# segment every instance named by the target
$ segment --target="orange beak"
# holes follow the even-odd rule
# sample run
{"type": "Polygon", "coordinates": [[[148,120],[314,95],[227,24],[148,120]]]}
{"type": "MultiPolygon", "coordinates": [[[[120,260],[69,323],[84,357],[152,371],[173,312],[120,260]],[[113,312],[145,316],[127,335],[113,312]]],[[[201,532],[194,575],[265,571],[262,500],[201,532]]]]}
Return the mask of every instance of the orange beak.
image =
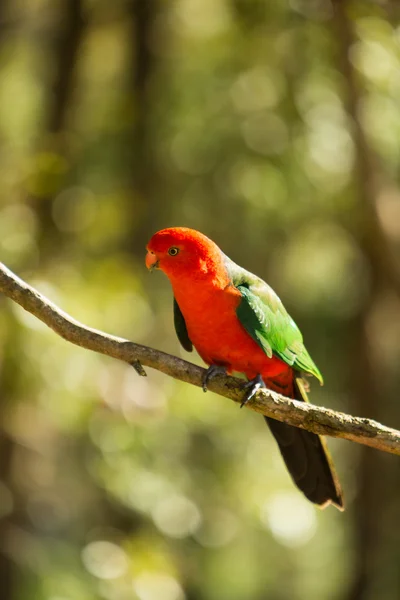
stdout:
{"type": "Polygon", "coordinates": [[[159,260],[154,252],[147,250],[147,252],[145,262],[147,268],[151,271],[154,269],[157,269],[159,264],[159,260]]]}

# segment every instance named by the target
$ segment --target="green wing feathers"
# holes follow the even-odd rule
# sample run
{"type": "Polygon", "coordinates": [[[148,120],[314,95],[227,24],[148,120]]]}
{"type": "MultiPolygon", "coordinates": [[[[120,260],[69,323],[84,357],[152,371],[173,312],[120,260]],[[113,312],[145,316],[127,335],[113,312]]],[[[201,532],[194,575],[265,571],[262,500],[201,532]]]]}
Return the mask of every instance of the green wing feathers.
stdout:
{"type": "Polygon", "coordinates": [[[242,295],[242,300],[237,309],[237,315],[241,323],[252,337],[263,349],[270,359],[273,354],[273,348],[269,334],[270,324],[266,308],[260,300],[255,296],[244,286],[237,286],[242,295]]]}
{"type": "MultiPolygon", "coordinates": [[[[314,375],[323,384],[323,377],[304,346],[302,335],[296,324],[287,312],[279,298],[272,289],[263,280],[235,264],[229,258],[225,257],[226,266],[233,284],[241,293],[242,299],[237,309],[237,315],[241,323],[250,335],[270,358],[275,355],[295,369],[314,375]]],[[[174,297],[174,325],[179,340],[184,349],[191,352],[193,347],[187,331],[185,320],[176,299],[174,297]]]]}
{"type": "Polygon", "coordinates": [[[242,325],[256,342],[262,347],[268,357],[276,356],[297,370],[312,374],[323,384],[322,375],[310,356],[304,345],[302,335],[296,324],[287,312],[279,298],[272,289],[261,279],[226,258],[228,271],[234,284],[242,295],[242,300],[237,309],[237,315],[242,325]]]}

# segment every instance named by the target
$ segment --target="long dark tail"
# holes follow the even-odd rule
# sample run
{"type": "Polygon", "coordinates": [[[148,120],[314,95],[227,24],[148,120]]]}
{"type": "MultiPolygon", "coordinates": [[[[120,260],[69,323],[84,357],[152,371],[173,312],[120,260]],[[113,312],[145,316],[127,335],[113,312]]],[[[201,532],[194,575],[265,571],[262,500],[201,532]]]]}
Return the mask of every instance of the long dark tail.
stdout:
{"type": "MultiPolygon", "coordinates": [[[[278,444],[279,448],[288,470],[295,484],[310,501],[323,507],[331,503],[342,511],[344,507],[342,493],[335,469],[324,439],[313,433],[286,424],[270,418],[264,417],[278,444]]],[[[298,400],[307,401],[307,396],[301,378],[294,378],[294,398],[298,400]]]]}

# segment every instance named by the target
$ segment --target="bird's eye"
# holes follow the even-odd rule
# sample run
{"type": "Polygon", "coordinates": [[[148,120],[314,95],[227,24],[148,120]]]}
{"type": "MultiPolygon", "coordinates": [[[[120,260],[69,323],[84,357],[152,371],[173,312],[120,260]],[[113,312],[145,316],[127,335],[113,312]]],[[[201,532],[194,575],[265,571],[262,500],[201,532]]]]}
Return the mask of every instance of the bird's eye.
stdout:
{"type": "Polygon", "coordinates": [[[179,248],[175,247],[170,247],[168,251],[168,254],[171,256],[176,256],[179,252],[179,248]]]}

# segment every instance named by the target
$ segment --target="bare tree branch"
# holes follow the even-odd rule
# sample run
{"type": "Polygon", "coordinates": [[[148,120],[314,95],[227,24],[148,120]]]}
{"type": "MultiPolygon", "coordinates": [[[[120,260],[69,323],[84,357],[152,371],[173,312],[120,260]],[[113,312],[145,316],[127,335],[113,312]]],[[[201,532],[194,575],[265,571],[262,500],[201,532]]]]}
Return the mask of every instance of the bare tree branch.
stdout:
{"type": "MultiPolygon", "coordinates": [[[[16,276],[4,265],[0,262],[0,291],[39,319],[66,340],[81,347],[104,354],[131,364],[140,375],[145,375],[142,365],[156,369],[176,379],[198,386],[202,386],[203,369],[186,361],[160,351],[84,326],[64,312],[33,288],[16,276]]],[[[355,417],[311,404],[293,400],[267,390],[259,390],[247,406],[259,413],[318,434],[341,438],[369,446],[382,451],[400,455],[400,431],[386,427],[370,419],[355,417]]],[[[243,397],[243,382],[239,379],[227,376],[217,376],[209,382],[209,390],[240,403],[243,397]]]]}

